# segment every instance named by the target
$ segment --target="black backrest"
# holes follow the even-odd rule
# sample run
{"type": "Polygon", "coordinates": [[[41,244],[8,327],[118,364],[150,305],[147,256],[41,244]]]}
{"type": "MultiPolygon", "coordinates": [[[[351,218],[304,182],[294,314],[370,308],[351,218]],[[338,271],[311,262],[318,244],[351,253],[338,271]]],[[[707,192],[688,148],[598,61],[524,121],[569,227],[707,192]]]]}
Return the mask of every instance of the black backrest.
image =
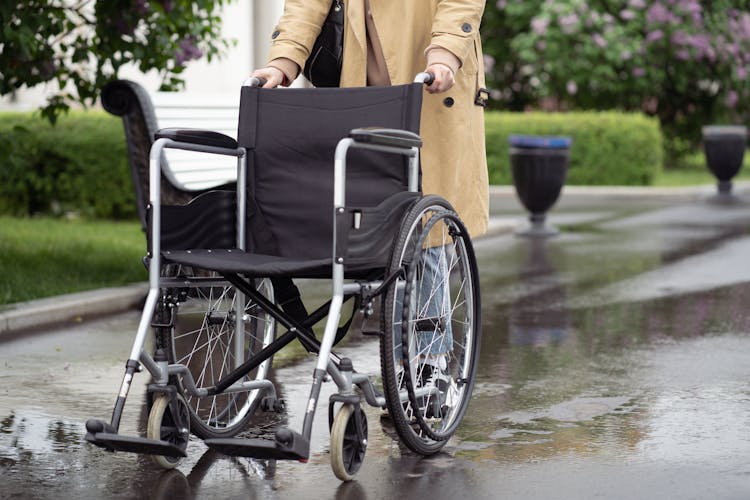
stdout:
{"type": "MultiPolygon", "coordinates": [[[[421,83],[389,87],[292,89],[263,89],[243,87],[241,95],[238,144],[248,149],[248,190],[275,242],[276,249],[262,248],[257,250],[290,258],[313,259],[330,257],[332,252],[333,178],[335,148],[339,140],[347,136],[352,129],[371,126],[402,129],[419,133],[422,92],[421,83]]],[[[407,190],[407,159],[399,155],[352,150],[347,159],[347,206],[374,207],[391,195],[407,190]]]]}

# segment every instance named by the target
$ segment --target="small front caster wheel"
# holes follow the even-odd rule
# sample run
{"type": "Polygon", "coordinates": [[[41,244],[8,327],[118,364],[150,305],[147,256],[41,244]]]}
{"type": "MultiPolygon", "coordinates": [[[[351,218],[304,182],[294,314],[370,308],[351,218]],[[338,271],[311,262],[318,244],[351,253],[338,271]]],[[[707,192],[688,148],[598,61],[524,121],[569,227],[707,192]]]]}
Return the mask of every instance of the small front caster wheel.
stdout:
{"type": "MultiPolygon", "coordinates": [[[[166,441],[173,444],[184,450],[187,448],[189,437],[189,410],[185,399],[180,395],[175,394],[173,402],[170,406],[170,395],[159,395],[155,397],[150,411],[147,426],[147,439],[166,441]]],[[[178,457],[156,455],[150,455],[151,460],[158,466],[165,469],[174,469],[182,458],[178,457]]]]}
{"type": "Polygon", "coordinates": [[[331,431],[331,449],[330,453],[332,469],[337,478],[343,481],[351,481],[364,461],[367,443],[367,426],[366,415],[362,409],[351,404],[344,404],[336,414],[331,431]]]}

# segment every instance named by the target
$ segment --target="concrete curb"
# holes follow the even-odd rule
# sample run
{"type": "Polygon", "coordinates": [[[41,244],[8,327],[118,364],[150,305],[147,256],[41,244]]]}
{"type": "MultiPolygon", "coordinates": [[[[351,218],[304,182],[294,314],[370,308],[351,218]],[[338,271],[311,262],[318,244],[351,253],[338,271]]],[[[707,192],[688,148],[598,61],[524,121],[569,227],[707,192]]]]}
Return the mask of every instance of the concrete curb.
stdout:
{"type": "Polygon", "coordinates": [[[121,312],[141,305],[148,291],[148,285],[144,283],[138,283],[121,287],[100,289],[83,292],[12,304],[0,307],[0,340],[10,334],[50,325],[103,315],[121,312]]]}
{"type": "MultiPolygon", "coordinates": [[[[670,187],[624,186],[564,186],[560,198],[562,202],[568,197],[583,198],[581,199],[603,197],[610,199],[652,198],[675,199],[701,199],[717,193],[716,185],[709,185],[670,187]]],[[[511,185],[490,186],[490,197],[516,196],[515,188],[511,185]]],[[[750,181],[734,181],[733,186],[733,193],[738,194],[750,194],[750,181]]]]}
{"type": "MultiPolygon", "coordinates": [[[[148,283],[138,283],[118,288],[107,288],[31,301],[0,306],[0,341],[13,334],[51,325],[122,312],[132,308],[140,307],[148,291],[148,283]]],[[[604,197],[609,200],[659,198],[691,200],[704,198],[716,192],[716,187],[709,185],[671,188],[630,187],[608,186],[599,187],[565,186],[560,199],[578,199],[582,200],[604,197]]],[[[525,216],[513,217],[498,217],[494,216],[490,218],[488,230],[481,238],[490,237],[512,232],[525,220],[525,216]]],[[[514,186],[490,186],[490,198],[516,197],[514,186]]],[[[738,194],[750,193],[750,181],[742,181],[734,183],[734,191],[738,194]]]]}

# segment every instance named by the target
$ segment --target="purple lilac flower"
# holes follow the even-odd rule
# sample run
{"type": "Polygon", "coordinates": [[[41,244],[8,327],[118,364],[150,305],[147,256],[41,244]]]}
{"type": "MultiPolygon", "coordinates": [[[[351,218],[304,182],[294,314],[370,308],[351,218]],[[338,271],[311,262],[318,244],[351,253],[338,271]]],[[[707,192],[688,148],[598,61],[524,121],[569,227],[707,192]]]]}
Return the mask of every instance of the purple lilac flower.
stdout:
{"type": "Polygon", "coordinates": [[[635,67],[637,68],[633,68],[632,73],[633,76],[639,78],[645,76],[646,72],[644,68],[640,67],[635,67]]]}
{"type": "Polygon", "coordinates": [[[602,35],[598,33],[594,33],[592,36],[593,41],[597,46],[601,48],[605,48],[608,44],[606,40],[602,35]]]}
{"type": "Polygon", "coordinates": [[[660,3],[656,2],[650,7],[647,12],[647,22],[650,24],[666,24],[672,21],[674,17],[668,9],[660,3]]]}
{"type": "Polygon", "coordinates": [[[647,3],[643,0],[629,0],[628,5],[632,8],[637,9],[641,9],[645,8],[646,4],[647,3]]]}
{"type": "Polygon", "coordinates": [[[549,25],[549,20],[546,18],[534,18],[531,22],[532,28],[537,35],[542,36],[545,34],[549,25]]]}
{"type": "Polygon", "coordinates": [[[571,13],[563,16],[559,18],[559,24],[563,32],[567,34],[571,34],[574,33],[579,23],[579,17],[575,13],[571,13]]]}
{"type": "Polygon", "coordinates": [[[499,10],[503,10],[506,8],[507,4],[507,0],[497,0],[496,5],[497,9],[499,10]]]}
{"type": "Polygon", "coordinates": [[[652,43],[661,39],[664,37],[664,32],[661,30],[657,29],[647,34],[646,39],[647,42],[652,43]]]}
{"type": "Polygon", "coordinates": [[[134,0],[135,8],[136,11],[139,15],[144,16],[148,13],[149,7],[148,1],[146,0],[134,0]]]}
{"type": "Polygon", "coordinates": [[[495,58],[490,55],[486,54],[484,54],[484,66],[486,71],[488,72],[492,72],[494,68],[495,64],[495,58]]]}
{"type": "Polygon", "coordinates": [[[195,45],[196,41],[194,37],[188,37],[181,40],[175,54],[175,61],[178,66],[182,66],[186,62],[192,60],[201,58],[204,52],[195,45]]]}
{"type": "Polygon", "coordinates": [[[672,43],[679,45],[686,45],[690,42],[690,38],[688,34],[681,30],[677,30],[672,34],[671,39],[672,43]]]}
{"type": "Polygon", "coordinates": [[[627,9],[623,9],[620,13],[620,17],[625,20],[629,21],[634,19],[636,16],[635,12],[631,10],[627,9]]]}
{"type": "Polygon", "coordinates": [[[740,66],[736,68],[736,73],[737,77],[740,81],[744,81],[746,80],[748,76],[748,72],[747,68],[740,66]]]}
{"type": "Polygon", "coordinates": [[[734,109],[738,101],[738,95],[736,91],[732,90],[730,90],[727,94],[725,98],[724,102],[727,108],[734,109]]]}
{"type": "Polygon", "coordinates": [[[160,0],[160,2],[163,8],[166,13],[170,13],[174,8],[174,0],[160,0]]]}
{"type": "Polygon", "coordinates": [[[575,95],[576,94],[578,89],[577,85],[575,81],[571,80],[567,82],[566,87],[567,92],[571,95],[575,95]]]}

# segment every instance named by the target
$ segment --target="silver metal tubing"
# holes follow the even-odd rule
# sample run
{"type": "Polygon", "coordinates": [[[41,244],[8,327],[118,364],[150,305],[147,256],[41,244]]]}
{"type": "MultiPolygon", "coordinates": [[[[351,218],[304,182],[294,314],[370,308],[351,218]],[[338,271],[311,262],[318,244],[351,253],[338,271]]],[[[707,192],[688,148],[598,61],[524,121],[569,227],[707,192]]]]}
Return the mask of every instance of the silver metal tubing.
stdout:
{"type": "Polygon", "coordinates": [[[331,377],[339,389],[339,391],[345,390],[347,387],[346,381],[340,370],[338,370],[337,366],[331,361],[329,361],[327,367],[327,372],[331,377]]]}
{"type": "Polygon", "coordinates": [[[189,288],[220,287],[228,286],[229,284],[225,279],[213,277],[212,278],[190,277],[189,279],[176,277],[170,278],[162,277],[159,282],[162,288],[168,288],[172,287],[189,288]]]}
{"type": "Polygon", "coordinates": [[[427,81],[433,76],[426,72],[421,72],[416,75],[414,81],[412,82],[417,83],[423,83],[423,84],[427,81]]]}
{"type": "Polygon", "coordinates": [[[173,364],[168,366],[169,375],[180,375],[182,379],[182,382],[187,392],[194,396],[200,397],[204,397],[208,395],[208,390],[204,388],[198,388],[189,369],[185,365],[179,364],[173,364]]]}
{"type": "MultiPolygon", "coordinates": [[[[394,146],[389,146],[359,142],[352,140],[352,144],[348,147],[354,147],[360,149],[364,149],[378,151],[382,152],[399,154],[411,157],[416,156],[418,153],[419,149],[415,147],[405,148],[394,146]]],[[[347,139],[342,139],[339,144],[343,141],[347,139]]]]}
{"type": "Polygon", "coordinates": [[[326,371],[327,365],[335,337],[339,322],[343,301],[343,290],[344,264],[334,263],[333,265],[332,290],[333,288],[332,298],[318,356],[316,369],[326,371]]]}
{"type": "Polygon", "coordinates": [[[142,350],[140,354],[139,360],[146,369],[150,374],[156,383],[165,382],[168,380],[168,373],[165,372],[163,373],[159,365],[153,359],[149,354],[142,350]]]}
{"type": "Polygon", "coordinates": [[[382,281],[371,281],[369,282],[363,282],[345,283],[343,286],[343,291],[345,295],[357,294],[363,291],[367,291],[371,290],[376,289],[382,285],[382,281]]]}
{"type": "Polygon", "coordinates": [[[158,291],[159,285],[161,250],[161,240],[160,236],[161,230],[160,182],[161,178],[161,161],[163,149],[175,142],[169,139],[162,138],[155,141],[150,150],[149,167],[149,202],[151,206],[151,252],[149,266],[149,282],[151,291],[158,291]]]}
{"type": "MultiPolygon", "coordinates": [[[[246,156],[244,148],[242,148],[243,154],[237,159],[237,182],[236,191],[237,195],[236,234],[236,246],[241,250],[245,250],[246,234],[246,179],[246,156]]],[[[235,322],[234,349],[235,369],[243,363],[245,346],[245,320],[244,315],[246,300],[245,295],[238,290],[235,290],[235,311],[237,311],[235,322]]]]}
{"type": "Polygon", "coordinates": [[[353,373],[353,383],[361,389],[366,400],[369,405],[382,408],[386,408],[386,402],[384,397],[376,394],[368,375],[357,373],[353,373]]]}
{"type": "Polygon", "coordinates": [[[247,155],[244,148],[239,148],[242,152],[237,161],[237,243],[237,248],[245,251],[246,229],[246,216],[246,201],[247,171],[246,167],[247,163],[247,155]]]}
{"type": "Polygon", "coordinates": [[[228,393],[243,392],[258,390],[269,393],[276,400],[276,392],[273,384],[270,380],[262,379],[264,380],[259,380],[240,382],[234,384],[223,391],[222,394],[228,393]]]}
{"type": "Polygon", "coordinates": [[[147,334],[150,328],[152,318],[159,296],[159,290],[158,287],[149,290],[141,316],[135,339],[134,340],[129,359],[137,361],[140,359],[147,334]]]}
{"type": "Polygon", "coordinates": [[[408,188],[410,192],[417,192],[419,189],[419,160],[420,162],[419,150],[417,150],[417,154],[409,158],[408,175],[408,188]]]}

